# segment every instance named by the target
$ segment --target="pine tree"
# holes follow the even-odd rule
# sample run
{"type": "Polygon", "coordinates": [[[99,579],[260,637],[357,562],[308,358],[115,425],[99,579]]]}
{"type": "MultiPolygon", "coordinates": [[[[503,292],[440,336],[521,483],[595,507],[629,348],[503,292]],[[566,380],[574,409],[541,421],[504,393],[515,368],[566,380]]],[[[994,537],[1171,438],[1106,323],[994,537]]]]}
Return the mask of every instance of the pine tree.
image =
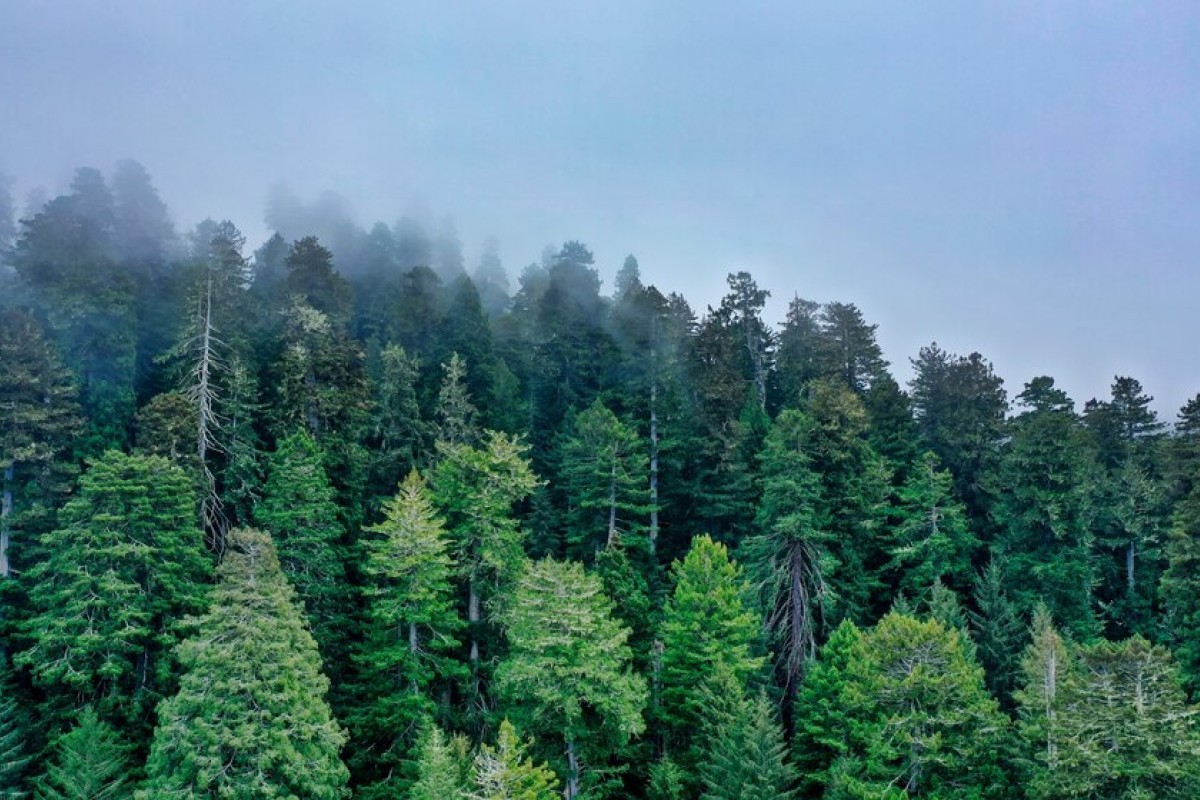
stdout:
{"type": "Polygon", "coordinates": [[[438,423],[437,440],[453,444],[476,444],[480,434],[477,422],[478,411],[473,403],[465,381],[467,365],[456,351],[442,366],[444,375],[438,397],[437,415],[438,423]]]}
{"type": "Polygon", "coordinates": [[[100,720],[93,708],[87,707],[80,712],[76,726],[56,742],[54,749],[54,761],[47,766],[46,775],[39,781],[36,796],[38,800],[123,800],[133,796],[130,760],[130,747],[123,742],[115,729],[100,720]]]}
{"type": "Polygon", "coordinates": [[[974,609],[968,612],[972,634],[978,645],[978,655],[986,673],[989,690],[1008,709],[1016,675],[1017,658],[1026,634],[1014,604],[1009,600],[1004,581],[1004,570],[993,558],[977,577],[973,595],[974,609]]]}
{"type": "Polygon", "coordinates": [[[338,755],[346,739],[323,699],[330,683],[323,675],[316,644],[307,630],[297,598],[286,580],[269,536],[252,530],[232,530],[208,611],[198,621],[196,633],[181,644],[179,657],[184,669],[178,694],[162,703],[146,769],[147,781],[137,797],[146,799],[176,796],[233,796],[244,798],[302,797],[323,800],[345,797],[348,774],[338,755]]]}
{"type": "Polygon", "coordinates": [[[426,485],[415,469],[400,486],[397,495],[384,506],[384,520],[369,528],[364,565],[367,633],[356,659],[361,674],[358,692],[363,702],[348,719],[356,740],[356,773],[375,775],[395,766],[405,754],[420,722],[438,710],[431,692],[436,682],[456,677],[461,669],[453,658],[462,624],[455,610],[451,580],[453,569],[442,519],[437,517],[426,485]]]}
{"type": "Polygon", "coordinates": [[[268,475],[261,499],[253,514],[258,525],[273,537],[284,573],[303,602],[312,629],[325,657],[333,661],[340,660],[345,641],[348,599],[343,548],[344,529],[339,520],[333,490],[326,476],[317,443],[302,429],[279,442],[276,451],[269,458],[268,475]]]}
{"type": "Polygon", "coordinates": [[[537,764],[525,755],[526,748],[506,718],[500,723],[496,747],[482,745],[475,761],[475,788],[467,795],[472,800],[552,800],[557,797],[558,780],[552,771],[543,764],[537,764]]]}
{"type": "Polygon", "coordinates": [[[81,479],[77,497],[66,504],[59,514],[59,528],[45,537],[46,558],[24,574],[33,611],[22,627],[32,647],[15,655],[15,663],[31,668],[33,680],[47,692],[46,715],[57,722],[65,722],[79,705],[94,701],[103,718],[138,727],[146,722],[159,693],[173,686],[175,669],[170,649],[179,639],[184,618],[204,607],[204,584],[211,570],[197,524],[193,485],[180,469],[161,458],[110,452],[93,462],[81,479]]]}
{"type": "Polygon", "coordinates": [[[703,716],[704,700],[698,689],[715,674],[725,670],[740,687],[761,668],[764,660],[757,653],[760,636],[758,619],[748,606],[750,590],[739,566],[729,558],[726,548],[706,535],[695,539],[685,559],[672,565],[673,593],[665,606],[660,636],[662,644],[660,680],[662,708],[658,715],[667,733],[670,751],[681,765],[690,770],[697,762],[688,748],[703,716]]]}
{"type": "Polygon", "coordinates": [[[556,756],[565,751],[566,763],[555,757],[552,761],[566,777],[564,797],[572,800],[581,794],[586,769],[599,769],[613,753],[646,728],[641,714],[648,694],[645,681],[629,669],[628,631],[612,617],[612,602],[604,594],[600,581],[577,564],[546,559],[528,564],[518,581],[512,601],[501,616],[511,650],[496,672],[496,689],[501,709],[542,742],[557,740],[563,748],[550,751],[556,756]]]}

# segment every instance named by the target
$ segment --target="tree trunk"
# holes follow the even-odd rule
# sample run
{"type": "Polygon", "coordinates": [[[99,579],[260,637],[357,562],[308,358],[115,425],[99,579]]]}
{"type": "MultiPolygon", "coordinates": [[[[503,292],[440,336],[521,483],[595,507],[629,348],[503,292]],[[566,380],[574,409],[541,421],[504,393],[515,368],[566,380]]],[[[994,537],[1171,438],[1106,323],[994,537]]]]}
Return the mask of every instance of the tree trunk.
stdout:
{"type": "Polygon", "coordinates": [[[606,547],[612,547],[617,537],[617,515],[616,476],[617,468],[615,454],[611,468],[610,477],[609,506],[609,512],[607,538],[606,547]]]}
{"type": "MultiPolygon", "coordinates": [[[[408,626],[408,639],[410,654],[415,659],[419,652],[419,641],[417,624],[411,621],[408,626]]],[[[410,689],[415,694],[419,693],[419,687],[415,678],[410,681],[410,689]]]]}
{"type": "Polygon", "coordinates": [[[657,382],[651,381],[650,410],[650,522],[648,538],[651,563],[655,564],[657,538],[659,533],[659,512],[658,508],[659,486],[659,450],[657,404],[657,382]]]}
{"type": "Polygon", "coordinates": [[[9,524],[13,506],[14,465],[10,463],[3,471],[3,494],[0,503],[0,579],[7,579],[10,575],[10,567],[7,553],[9,544],[9,524]]]}
{"type": "Polygon", "coordinates": [[[569,771],[568,779],[564,791],[564,796],[565,800],[573,800],[579,795],[580,783],[579,765],[575,750],[575,746],[573,741],[569,740],[566,743],[566,751],[568,759],[569,771]]]}
{"type": "Polygon", "coordinates": [[[470,653],[469,657],[473,672],[477,672],[480,655],[477,634],[477,627],[480,621],[480,601],[474,577],[469,580],[468,591],[468,620],[470,631],[470,653]]]}
{"type": "Polygon", "coordinates": [[[1135,542],[1131,540],[1128,545],[1126,552],[1126,568],[1127,594],[1132,597],[1135,589],[1135,572],[1136,546],[1135,542]]]}

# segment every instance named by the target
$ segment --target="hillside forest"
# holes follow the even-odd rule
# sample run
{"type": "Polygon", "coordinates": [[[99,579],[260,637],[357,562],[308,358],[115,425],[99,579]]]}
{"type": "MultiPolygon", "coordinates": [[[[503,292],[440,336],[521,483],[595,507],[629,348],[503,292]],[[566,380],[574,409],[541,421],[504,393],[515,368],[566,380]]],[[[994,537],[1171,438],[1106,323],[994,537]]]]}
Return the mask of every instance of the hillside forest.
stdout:
{"type": "Polygon", "coordinates": [[[892,376],[871,324],[853,303],[792,298],[782,322],[763,319],[769,290],[735,269],[718,305],[694,309],[682,294],[645,284],[632,255],[605,289],[587,245],[568,240],[509,280],[493,241],[468,265],[453,226],[406,218],[361,229],[328,196],[310,204],[283,190],[272,193],[266,219],[274,234],[254,250],[232,222],[208,219],[181,233],[143,166],[126,160],[109,173],[79,168],[67,193],[18,211],[0,183],[0,798],[600,799],[839,799],[1200,798],[1200,394],[1164,420],[1136,376],[1114,376],[1108,396],[1076,402],[1044,375],[1006,386],[984,355],[922,347],[903,386],[892,376]]]}

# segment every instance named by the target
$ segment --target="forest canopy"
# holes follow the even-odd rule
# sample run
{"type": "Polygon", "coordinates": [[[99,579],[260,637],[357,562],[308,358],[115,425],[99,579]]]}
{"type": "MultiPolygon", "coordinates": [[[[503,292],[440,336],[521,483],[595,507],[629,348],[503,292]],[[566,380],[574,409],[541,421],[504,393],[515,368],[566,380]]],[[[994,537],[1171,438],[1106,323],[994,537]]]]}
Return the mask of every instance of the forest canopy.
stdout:
{"type": "Polygon", "coordinates": [[[911,380],[899,384],[869,322],[853,303],[793,299],[781,324],[763,318],[770,289],[735,269],[720,302],[697,311],[682,294],[644,283],[636,257],[627,257],[606,294],[589,247],[569,240],[509,279],[494,242],[470,265],[452,225],[432,232],[410,217],[364,229],[276,194],[267,212],[274,234],[253,251],[234,223],[209,219],[179,233],[146,169],[126,160],[110,174],[79,168],[68,192],[19,214],[0,180],[0,798],[656,798],[1195,798],[1200,790],[1200,394],[1166,421],[1135,376],[1114,376],[1108,395],[1078,404],[1047,376],[1033,376],[1011,397],[985,355],[925,347],[911,357],[911,380]]]}

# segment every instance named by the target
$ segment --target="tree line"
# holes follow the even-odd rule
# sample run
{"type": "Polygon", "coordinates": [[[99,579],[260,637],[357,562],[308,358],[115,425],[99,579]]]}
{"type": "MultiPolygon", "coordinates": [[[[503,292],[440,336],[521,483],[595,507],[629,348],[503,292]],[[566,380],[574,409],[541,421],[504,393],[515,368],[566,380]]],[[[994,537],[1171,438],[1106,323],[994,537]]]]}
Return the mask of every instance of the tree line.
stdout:
{"type": "Polygon", "coordinates": [[[232,222],[207,220],[180,236],[144,167],[126,160],[110,176],[80,168],[68,192],[30,209],[20,221],[0,180],[0,798],[660,798],[1191,798],[1200,794],[1200,537],[1200,394],[1168,426],[1137,379],[1117,375],[1108,396],[1077,405],[1047,376],[1032,377],[1011,400],[986,357],[922,347],[906,388],[893,379],[870,324],[853,304],[793,299],[778,326],[762,318],[768,294],[746,271],[729,274],[727,295],[703,311],[642,281],[636,258],[627,257],[606,295],[587,246],[567,241],[509,282],[493,243],[469,272],[452,226],[430,235],[412,218],[363,230],[277,193],[268,218],[279,231],[252,253],[232,222]]]}

